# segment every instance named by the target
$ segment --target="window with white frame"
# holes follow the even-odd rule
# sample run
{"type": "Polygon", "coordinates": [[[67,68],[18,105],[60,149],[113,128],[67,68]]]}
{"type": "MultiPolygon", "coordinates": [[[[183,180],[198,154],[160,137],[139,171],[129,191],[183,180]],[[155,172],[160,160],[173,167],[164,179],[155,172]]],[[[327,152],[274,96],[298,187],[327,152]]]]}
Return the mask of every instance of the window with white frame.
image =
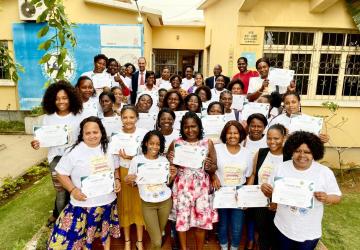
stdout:
{"type": "Polygon", "coordinates": [[[347,100],[360,100],[360,33],[354,32],[338,32],[302,30],[287,31],[274,29],[265,31],[264,42],[264,56],[269,58],[271,66],[280,68],[291,69],[295,71],[295,80],[298,88],[304,99],[313,100],[324,100],[328,99],[347,100]]]}

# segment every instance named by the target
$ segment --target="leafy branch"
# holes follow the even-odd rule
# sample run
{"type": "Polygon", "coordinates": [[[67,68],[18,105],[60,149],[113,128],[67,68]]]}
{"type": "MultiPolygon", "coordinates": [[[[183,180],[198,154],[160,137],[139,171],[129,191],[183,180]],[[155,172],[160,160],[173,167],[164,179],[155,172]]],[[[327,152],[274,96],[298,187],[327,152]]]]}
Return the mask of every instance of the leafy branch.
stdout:
{"type": "Polygon", "coordinates": [[[39,64],[48,64],[51,58],[51,66],[48,67],[47,72],[50,76],[51,80],[47,82],[47,85],[50,81],[63,80],[68,80],[66,77],[66,72],[71,69],[71,64],[65,59],[69,53],[66,46],[69,42],[72,48],[76,47],[77,43],[75,35],[73,31],[75,24],[69,21],[65,12],[65,8],[63,4],[62,0],[32,0],[32,4],[34,4],[36,8],[38,8],[44,5],[46,7],[37,19],[37,23],[41,23],[44,22],[45,24],[37,33],[38,38],[45,37],[52,29],[56,33],[40,44],[38,49],[46,51],[46,52],[39,61],[39,64]],[[51,53],[50,49],[55,49],[56,53],[51,53]]]}
{"type": "Polygon", "coordinates": [[[4,72],[8,72],[10,80],[14,81],[15,83],[18,81],[19,77],[18,72],[23,72],[25,71],[23,66],[18,63],[15,62],[12,57],[8,48],[4,43],[0,42],[0,65],[2,65],[4,72]]]}

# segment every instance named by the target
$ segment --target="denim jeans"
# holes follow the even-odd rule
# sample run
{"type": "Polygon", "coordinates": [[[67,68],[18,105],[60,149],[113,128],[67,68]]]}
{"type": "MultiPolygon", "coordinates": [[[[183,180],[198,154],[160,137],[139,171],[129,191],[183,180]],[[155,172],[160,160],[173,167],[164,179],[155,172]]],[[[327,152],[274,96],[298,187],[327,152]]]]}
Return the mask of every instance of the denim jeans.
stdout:
{"type": "Polygon", "coordinates": [[[230,230],[231,240],[231,246],[237,248],[240,244],[240,242],[242,234],[242,230],[244,222],[244,211],[240,209],[218,209],[219,219],[218,227],[218,231],[219,241],[221,246],[227,245],[229,241],[228,238],[228,230],[230,230]]]}
{"type": "Polygon", "coordinates": [[[55,168],[60,160],[62,156],[56,156],[49,165],[53,183],[53,185],[56,191],[55,206],[54,204],[53,215],[56,219],[57,218],[61,212],[69,202],[70,198],[70,194],[63,188],[61,184],[58,180],[57,178],[57,174],[55,170],[55,168]]]}
{"type": "Polygon", "coordinates": [[[309,240],[307,240],[303,242],[293,241],[295,240],[290,239],[284,235],[277,229],[278,238],[279,244],[279,249],[282,250],[314,250],[316,247],[318,243],[319,239],[309,240]]]}

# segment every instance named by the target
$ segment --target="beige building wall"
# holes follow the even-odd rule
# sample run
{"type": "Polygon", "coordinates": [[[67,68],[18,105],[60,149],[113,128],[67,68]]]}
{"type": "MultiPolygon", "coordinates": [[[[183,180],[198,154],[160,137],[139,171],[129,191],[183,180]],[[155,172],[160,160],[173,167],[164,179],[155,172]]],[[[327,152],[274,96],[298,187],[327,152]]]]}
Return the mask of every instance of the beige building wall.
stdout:
{"type": "Polygon", "coordinates": [[[238,8],[235,6],[240,6],[241,0],[223,0],[221,1],[217,1],[208,8],[204,10],[205,22],[205,47],[210,46],[210,56],[206,52],[204,59],[205,70],[204,74],[208,76],[213,75],[213,68],[216,63],[222,65],[223,73],[227,75],[232,75],[232,69],[236,63],[236,59],[237,55],[235,54],[237,30],[237,24],[238,8]]]}
{"type": "Polygon", "coordinates": [[[162,26],[160,27],[153,27],[152,31],[153,43],[152,47],[155,49],[175,49],[198,50],[204,50],[204,45],[205,33],[204,35],[205,27],[189,27],[167,26],[162,26]]]}

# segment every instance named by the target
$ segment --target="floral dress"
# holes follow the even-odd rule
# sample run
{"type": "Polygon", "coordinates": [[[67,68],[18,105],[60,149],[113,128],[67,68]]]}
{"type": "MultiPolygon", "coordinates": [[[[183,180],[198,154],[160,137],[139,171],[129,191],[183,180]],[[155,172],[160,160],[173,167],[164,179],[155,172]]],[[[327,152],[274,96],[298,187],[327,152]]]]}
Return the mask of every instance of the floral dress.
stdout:
{"type": "MultiPolygon", "coordinates": [[[[217,211],[213,209],[212,203],[213,197],[211,193],[210,179],[208,173],[206,173],[203,166],[197,169],[188,168],[179,166],[178,169],[178,173],[175,179],[172,191],[173,193],[173,207],[170,215],[170,219],[176,222],[176,230],[181,232],[188,231],[191,227],[195,227],[203,229],[210,230],[213,228],[212,224],[218,221],[217,211]]],[[[195,144],[199,147],[203,147],[208,151],[208,139],[202,139],[195,144]]],[[[180,138],[178,138],[174,143],[185,145],[189,143],[180,138]]]]}

